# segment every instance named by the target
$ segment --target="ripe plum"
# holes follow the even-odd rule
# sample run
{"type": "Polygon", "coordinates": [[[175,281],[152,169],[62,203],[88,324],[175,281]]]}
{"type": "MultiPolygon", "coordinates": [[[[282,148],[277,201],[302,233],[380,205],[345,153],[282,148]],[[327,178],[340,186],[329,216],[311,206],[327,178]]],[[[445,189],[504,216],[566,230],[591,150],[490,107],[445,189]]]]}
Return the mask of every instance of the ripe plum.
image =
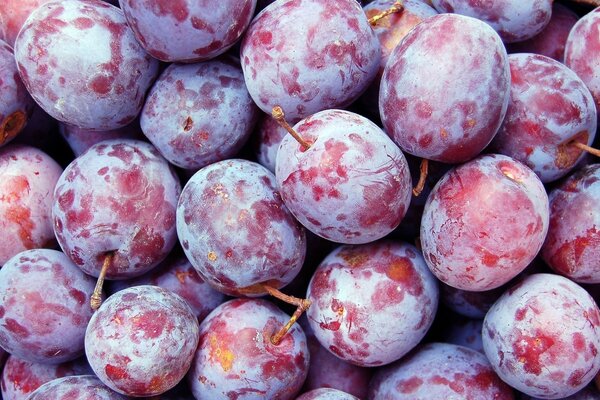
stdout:
{"type": "Polygon", "coordinates": [[[269,5],[255,17],[245,35],[241,45],[241,60],[248,91],[258,106],[266,113],[270,113],[273,107],[279,105],[285,110],[291,120],[303,118],[325,109],[345,107],[357,99],[375,77],[379,66],[380,54],[379,43],[359,3],[355,0],[280,0],[269,5]]]}
{"type": "Polygon", "coordinates": [[[259,111],[247,91],[240,65],[227,57],[190,65],[172,64],[162,73],[149,93],[140,118],[141,127],[144,133],[168,161],[182,168],[195,170],[217,161],[232,157],[239,151],[251,134],[257,119],[259,111]]]}
{"type": "Polygon", "coordinates": [[[0,384],[3,400],[27,400],[30,394],[42,385],[53,380],[67,376],[82,375],[92,374],[93,372],[88,364],[86,359],[82,357],[74,361],[58,364],[47,364],[33,363],[11,355],[7,360],[2,371],[2,376],[0,384]]]}
{"type": "Polygon", "coordinates": [[[494,369],[502,379],[513,387],[529,395],[549,399],[556,399],[568,396],[580,390],[593,380],[600,369],[600,311],[592,298],[583,288],[566,278],[551,274],[534,274],[527,277],[504,293],[492,307],[484,319],[483,334],[483,342],[485,353],[494,369]]]}
{"type": "Polygon", "coordinates": [[[271,340],[273,334],[290,318],[270,302],[259,299],[234,299],[220,305],[202,322],[200,329],[200,342],[188,378],[195,400],[207,400],[241,398],[246,399],[274,399],[285,400],[294,399],[298,393],[306,376],[309,365],[309,354],[305,336],[300,326],[295,323],[278,345],[274,345],[271,340]]]}
{"type": "Polygon", "coordinates": [[[464,399],[483,399],[512,400],[514,396],[511,388],[498,377],[483,354],[471,349],[462,346],[440,343],[430,343],[418,348],[407,357],[391,365],[378,370],[370,383],[369,400],[381,400],[385,399],[408,400],[451,399],[457,398],[464,399]]]}
{"type": "Polygon", "coordinates": [[[221,0],[217,2],[190,0],[119,0],[120,5],[137,39],[147,52],[154,57],[167,62],[184,62],[188,63],[211,59],[225,52],[236,43],[250,23],[256,6],[256,0],[221,0]]]}
{"type": "Polygon", "coordinates": [[[545,56],[528,53],[509,55],[511,74],[511,91],[508,109],[505,119],[492,144],[494,151],[511,157],[522,162],[533,170],[544,183],[555,180],[565,175],[577,165],[586,152],[574,146],[575,141],[591,146],[596,135],[597,121],[596,108],[591,94],[581,79],[572,71],[561,63],[545,56]]]}
{"type": "Polygon", "coordinates": [[[600,164],[593,164],[582,168],[552,190],[549,195],[550,205],[550,224],[546,240],[542,248],[542,257],[553,270],[575,281],[585,283],[600,283],[600,207],[600,164]]]}
{"type": "Polygon", "coordinates": [[[231,159],[212,164],[198,171],[187,183],[180,197],[177,209],[177,229],[180,241],[187,257],[207,283],[226,294],[235,295],[260,295],[266,293],[259,284],[266,283],[276,288],[282,288],[297,275],[304,261],[306,249],[306,238],[304,230],[287,209],[280,197],[274,175],[260,164],[240,159],[231,159]]]}
{"type": "Polygon", "coordinates": [[[45,153],[33,147],[12,144],[0,149],[0,230],[5,238],[0,243],[0,267],[18,252],[30,249],[56,246],[53,230],[51,214],[54,188],[63,170],[56,162],[45,153]]]}
{"type": "Polygon", "coordinates": [[[486,24],[476,19],[455,14],[443,14],[430,17],[418,24],[393,51],[382,76],[379,103],[381,118],[386,131],[402,149],[416,156],[448,163],[464,162],[478,155],[489,143],[496,133],[506,113],[510,91],[510,73],[506,50],[498,35],[486,24]]]}
{"type": "Polygon", "coordinates": [[[94,280],[80,271],[64,254],[58,251],[45,249],[33,249],[19,253],[9,260],[0,270],[0,346],[16,357],[33,362],[57,364],[75,359],[83,354],[85,330],[93,312],[87,300],[94,290],[94,280]]]}
{"type": "Polygon", "coordinates": [[[103,130],[115,129],[126,125],[135,119],[142,107],[145,93],[158,72],[158,62],[145,52],[136,40],[120,9],[102,1],[94,0],[85,1],[63,0],[44,4],[31,13],[15,41],[15,56],[21,77],[30,94],[45,111],[57,120],[86,129],[103,130]]]}
{"type": "Polygon", "coordinates": [[[328,255],[315,272],[308,288],[307,298],[313,302],[307,313],[310,325],[319,342],[328,350],[345,361],[361,366],[379,366],[396,361],[417,345],[425,335],[432,323],[438,306],[438,285],[419,252],[414,246],[395,242],[379,242],[370,244],[354,246],[341,246],[328,255]]]}
{"type": "Polygon", "coordinates": [[[432,271],[442,282],[459,289],[474,291],[483,291],[496,288],[507,282],[525,269],[534,258],[543,244],[548,229],[549,217],[548,198],[544,187],[535,173],[524,165],[508,156],[493,154],[481,156],[450,171],[436,185],[428,198],[423,214],[420,237],[425,260],[432,271]]]}
{"type": "Polygon", "coordinates": [[[123,394],[137,397],[158,395],[172,388],[183,379],[191,364],[199,338],[199,324],[190,307],[181,297],[170,291],[155,286],[143,285],[122,290],[109,297],[94,314],[85,333],[85,351],[90,365],[101,381],[112,389],[123,394]]]}
{"type": "Polygon", "coordinates": [[[587,86],[595,100],[596,109],[600,111],[600,76],[597,72],[600,68],[600,37],[597,32],[600,28],[600,6],[581,18],[577,22],[570,31],[565,47],[565,52],[564,59],[565,65],[575,72],[587,86]]]}
{"type": "Polygon", "coordinates": [[[467,0],[432,0],[434,7],[441,13],[456,13],[476,18],[487,23],[498,32],[503,41],[508,43],[522,41],[531,38],[543,30],[550,20],[552,11],[552,0],[519,1],[511,0],[477,1],[467,0]]]}
{"type": "Polygon", "coordinates": [[[109,279],[123,279],[141,275],[154,267],[166,257],[176,243],[175,213],[177,200],[181,190],[179,181],[167,162],[152,145],[140,141],[121,139],[101,142],[93,146],[69,165],[61,176],[56,186],[53,209],[54,227],[58,242],[67,255],[85,272],[93,276],[99,276],[104,260],[109,254],[112,258],[106,276],[109,279]]]}
{"type": "Polygon", "coordinates": [[[411,199],[411,178],[406,159],[401,151],[379,127],[367,119],[355,113],[339,110],[324,110],[301,121],[293,127],[296,133],[311,145],[306,149],[289,135],[283,139],[277,155],[276,166],[276,176],[283,200],[292,213],[307,229],[324,238],[335,242],[357,244],[370,242],[382,238],[397,227],[405,214],[411,199]]]}

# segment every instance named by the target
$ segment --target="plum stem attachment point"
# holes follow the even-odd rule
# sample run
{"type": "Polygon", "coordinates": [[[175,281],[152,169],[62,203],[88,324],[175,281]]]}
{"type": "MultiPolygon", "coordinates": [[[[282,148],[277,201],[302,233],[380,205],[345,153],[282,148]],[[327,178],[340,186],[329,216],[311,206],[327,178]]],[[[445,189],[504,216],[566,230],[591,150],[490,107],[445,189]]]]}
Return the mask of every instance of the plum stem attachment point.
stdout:
{"type": "Polygon", "coordinates": [[[1,122],[0,127],[0,145],[5,143],[12,139],[25,127],[27,120],[27,116],[24,111],[18,110],[9,115],[1,122]]]}
{"type": "Polygon", "coordinates": [[[112,263],[113,253],[111,252],[105,256],[101,270],[93,293],[90,300],[90,304],[91,308],[95,311],[101,306],[102,302],[102,291],[103,285],[105,278],[108,269],[112,263]]]}
{"type": "Polygon", "coordinates": [[[311,302],[310,300],[293,297],[285,294],[273,287],[265,284],[261,284],[262,288],[270,295],[287,303],[297,306],[297,308],[287,323],[277,332],[270,338],[272,345],[279,345],[286,333],[290,330],[293,325],[304,312],[309,309],[311,302]]]}
{"type": "Polygon", "coordinates": [[[421,161],[420,166],[420,173],[419,180],[417,184],[413,189],[412,192],[415,197],[418,197],[421,193],[423,191],[428,173],[428,169],[429,163],[428,159],[423,158],[421,161]]]}
{"type": "Polygon", "coordinates": [[[368,21],[371,26],[376,26],[379,21],[388,16],[395,13],[401,12],[404,8],[403,2],[399,0],[394,3],[390,8],[379,13],[369,18],[368,21]]]}
{"type": "Polygon", "coordinates": [[[302,146],[304,151],[310,149],[310,144],[303,139],[288,123],[285,119],[285,114],[283,110],[280,106],[274,106],[271,113],[272,117],[276,120],[278,124],[288,132],[302,146]]]}
{"type": "Polygon", "coordinates": [[[576,147],[593,155],[597,157],[600,157],[600,149],[597,149],[580,142],[576,141],[574,141],[573,143],[572,141],[572,146],[576,147]]]}

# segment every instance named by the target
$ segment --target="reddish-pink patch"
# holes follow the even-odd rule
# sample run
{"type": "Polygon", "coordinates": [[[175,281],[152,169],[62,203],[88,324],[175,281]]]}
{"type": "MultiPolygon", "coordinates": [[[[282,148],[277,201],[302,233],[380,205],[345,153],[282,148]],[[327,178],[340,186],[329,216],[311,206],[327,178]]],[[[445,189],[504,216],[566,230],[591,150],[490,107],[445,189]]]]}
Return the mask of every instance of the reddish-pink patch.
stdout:
{"type": "Polygon", "coordinates": [[[402,393],[405,394],[409,394],[414,392],[420,388],[424,381],[420,378],[415,376],[410,378],[406,380],[400,380],[397,386],[397,390],[402,393]]]}
{"type": "Polygon", "coordinates": [[[149,339],[155,339],[162,335],[164,329],[168,328],[167,325],[169,320],[165,314],[160,311],[156,311],[152,310],[144,313],[134,319],[135,328],[144,333],[144,338],[149,339]]]}
{"type": "Polygon", "coordinates": [[[536,375],[540,375],[543,367],[543,363],[539,358],[555,344],[555,338],[539,333],[535,336],[518,335],[512,347],[516,359],[522,364],[525,371],[536,375]]]}
{"type": "Polygon", "coordinates": [[[105,372],[107,376],[110,380],[114,382],[117,381],[130,378],[130,377],[126,369],[109,364],[107,364],[105,368],[105,372]]]}

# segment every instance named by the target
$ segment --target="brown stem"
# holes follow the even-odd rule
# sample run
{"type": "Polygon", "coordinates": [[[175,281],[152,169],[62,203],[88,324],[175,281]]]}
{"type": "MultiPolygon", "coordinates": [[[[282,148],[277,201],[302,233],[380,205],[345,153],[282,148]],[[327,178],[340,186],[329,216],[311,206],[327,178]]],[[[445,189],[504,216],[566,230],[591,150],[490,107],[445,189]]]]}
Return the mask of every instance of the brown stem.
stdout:
{"type": "Polygon", "coordinates": [[[600,157],[600,149],[597,149],[580,142],[576,141],[572,141],[571,145],[589,153],[598,157],[600,157]]]}
{"type": "Polygon", "coordinates": [[[295,138],[296,142],[297,140],[303,148],[303,151],[310,149],[310,144],[303,139],[288,123],[285,119],[285,114],[283,110],[280,106],[275,106],[272,110],[272,116],[278,123],[282,127],[295,138]]]}
{"type": "Polygon", "coordinates": [[[402,0],[398,0],[388,9],[380,13],[375,15],[368,19],[368,21],[371,26],[375,26],[382,19],[394,13],[401,12],[404,8],[402,0]]]}
{"type": "Polygon", "coordinates": [[[102,291],[103,285],[107,271],[111,264],[112,264],[113,252],[111,252],[106,254],[103,263],[96,285],[90,301],[91,308],[95,311],[101,306],[102,302],[102,291]]]}
{"type": "Polygon", "coordinates": [[[421,161],[420,168],[420,173],[419,180],[417,184],[413,189],[412,191],[414,196],[416,197],[420,195],[424,188],[426,181],[426,180],[428,173],[428,159],[423,158],[421,161]]]}
{"type": "Polygon", "coordinates": [[[311,306],[311,300],[293,297],[285,294],[273,287],[265,284],[261,284],[262,288],[268,293],[274,297],[279,299],[287,303],[298,306],[297,308],[287,323],[277,332],[270,339],[272,344],[279,345],[284,336],[303,313],[311,306]]]}
{"type": "Polygon", "coordinates": [[[24,127],[27,121],[27,116],[25,112],[19,110],[9,115],[4,119],[0,125],[0,146],[15,137],[24,127]]]}

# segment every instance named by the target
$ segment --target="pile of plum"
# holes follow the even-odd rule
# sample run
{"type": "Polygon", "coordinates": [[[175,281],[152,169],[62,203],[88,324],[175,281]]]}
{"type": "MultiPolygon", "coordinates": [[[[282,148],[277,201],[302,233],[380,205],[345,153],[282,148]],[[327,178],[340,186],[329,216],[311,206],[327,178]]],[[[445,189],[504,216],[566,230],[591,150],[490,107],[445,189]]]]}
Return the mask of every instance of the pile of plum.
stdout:
{"type": "Polygon", "coordinates": [[[106,400],[140,398],[172,400],[273,400],[600,399],[600,169],[597,133],[600,107],[600,0],[373,0],[0,0],[0,400],[106,400]]]}

